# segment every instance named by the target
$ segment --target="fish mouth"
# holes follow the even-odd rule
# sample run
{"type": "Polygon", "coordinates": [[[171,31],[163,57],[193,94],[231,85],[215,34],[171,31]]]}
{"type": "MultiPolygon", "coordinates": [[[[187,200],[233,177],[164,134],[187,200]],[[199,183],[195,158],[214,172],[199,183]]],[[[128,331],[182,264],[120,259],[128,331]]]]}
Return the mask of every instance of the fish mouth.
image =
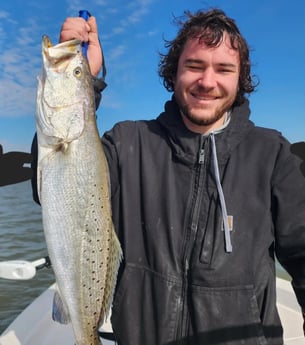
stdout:
{"type": "Polygon", "coordinates": [[[52,43],[50,39],[46,34],[42,38],[42,51],[43,59],[44,63],[53,66],[57,66],[62,64],[62,63],[70,60],[70,58],[78,54],[82,53],[81,41],[77,39],[67,41],[54,45],[52,43]]]}

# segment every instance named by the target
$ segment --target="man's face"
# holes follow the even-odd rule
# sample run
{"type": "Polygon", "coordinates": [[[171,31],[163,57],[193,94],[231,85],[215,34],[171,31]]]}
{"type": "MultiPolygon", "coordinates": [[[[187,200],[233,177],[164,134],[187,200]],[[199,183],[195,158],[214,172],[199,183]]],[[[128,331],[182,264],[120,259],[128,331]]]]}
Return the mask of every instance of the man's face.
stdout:
{"type": "Polygon", "coordinates": [[[175,97],[181,110],[183,120],[185,124],[192,132],[205,133],[210,130],[219,128],[223,124],[225,112],[230,109],[235,100],[237,94],[238,88],[240,68],[239,53],[231,47],[229,37],[225,34],[223,40],[219,46],[215,47],[208,47],[204,42],[200,42],[198,38],[189,39],[186,43],[178,62],[178,68],[174,84],[175,97]]]}

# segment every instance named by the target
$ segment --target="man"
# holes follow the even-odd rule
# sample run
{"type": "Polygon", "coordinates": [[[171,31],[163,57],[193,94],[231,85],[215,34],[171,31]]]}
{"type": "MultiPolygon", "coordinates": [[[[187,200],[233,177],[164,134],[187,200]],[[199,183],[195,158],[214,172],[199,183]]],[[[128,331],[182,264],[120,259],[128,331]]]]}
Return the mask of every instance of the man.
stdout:
{"type": "MultiPolygon", "coordinates": [[[[305,312],[305,181],[299,168],[300,160],[290,152],[290,144],[277,131],[256,127],[249,119],[249,104],[246,96],[256,88],[250,74],[249,49],[234,21],[218,9],[206,12],[186,13],[187,17],[175,39],[167,43],[168,53],[161,58],[159,72],[167,89],[174,92],[172,99],[166,103],[164,112],[154,120],[119,123],[102,137],[102,141],[108,161],[111,179],[113,218],[124,254],[124,261],[121,266],[112,312],[112,325],[119,345],[159,345],[182,344],[278,345],[283,344],[281,325],[276,307],[275,268],[275,255],[292,277],[294,290],[301,306],[305,312]]],[[[95,19],[91,17],[88,22],[78,18],[68,18],[63,24],[60,36],[61,41],[77,38],[89,42],[88,58],[92,74],[97,77],[102,65],[102,54],[99,44],[95,19]]]]}

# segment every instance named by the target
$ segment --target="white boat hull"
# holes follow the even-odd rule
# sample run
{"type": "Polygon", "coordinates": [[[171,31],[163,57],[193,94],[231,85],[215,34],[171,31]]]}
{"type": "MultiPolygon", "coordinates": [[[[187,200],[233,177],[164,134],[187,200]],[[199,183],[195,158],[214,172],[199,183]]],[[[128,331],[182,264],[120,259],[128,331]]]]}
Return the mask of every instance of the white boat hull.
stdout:
{"type": "MultiPolygon", "coordinates": [[[[54,285],[53,285],[41,295],[21,313],[5,331],[0,338],[0,345],[74,345],[74,340],[71,325],[61,325],[53,321],[51,317],[51,309],[54,291],[54,285]]],[[[300,308],[297,302],[293,291],[289,282],[281,279],[277,279],[277,287],[278,307],[284,330],[285,345],[305,345],[305,340],[302,329],[303,321],[300,308]]],[[[104,332],[112,333],[112,329],[109,321],[100,329],[104,332]]],[[[102,339],[103,345],[115,345],[114,341],[102,339]]]]}

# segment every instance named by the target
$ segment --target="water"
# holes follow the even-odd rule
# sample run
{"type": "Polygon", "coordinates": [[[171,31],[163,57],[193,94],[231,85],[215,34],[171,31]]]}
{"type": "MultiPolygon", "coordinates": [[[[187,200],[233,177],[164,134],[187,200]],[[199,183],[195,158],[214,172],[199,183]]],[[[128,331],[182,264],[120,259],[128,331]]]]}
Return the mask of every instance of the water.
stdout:
{"type": "MultiPolygon", "coordinates": [[[[33,261],[46,256],[47,252],[42,228],[41,213],[40,206],[33,201],[30,181],[8,186],[0,187],[0,261],[13,260],[22,260],[33,261]]],[[[52,269],[43,269],[38,271],[35,277],[30,280],[20,281],[0,279],[0,334],[19,313],[50,285],[54,281],[54,277],[52,269]]]]}
{"type": "MultiPolygon", "coordinates": [[[[0,246],[0,261],[13,260],[25,260],[32,261],[47,256],[47,251],[42,228],[41,213],[40,206],[33,201],[30,182],[29,181],[5,187],[0,187],[0,233],[1,237],[0,246]]],[[[0,279],[0,335],[16,316],[54,281],[54,277],[52,269],[44,269],[39,271],[33,279],[25,281],[17,281],[0,279]]],[[[287,279],[287,274],[278,265],[278,275],[287,279]]]]}

